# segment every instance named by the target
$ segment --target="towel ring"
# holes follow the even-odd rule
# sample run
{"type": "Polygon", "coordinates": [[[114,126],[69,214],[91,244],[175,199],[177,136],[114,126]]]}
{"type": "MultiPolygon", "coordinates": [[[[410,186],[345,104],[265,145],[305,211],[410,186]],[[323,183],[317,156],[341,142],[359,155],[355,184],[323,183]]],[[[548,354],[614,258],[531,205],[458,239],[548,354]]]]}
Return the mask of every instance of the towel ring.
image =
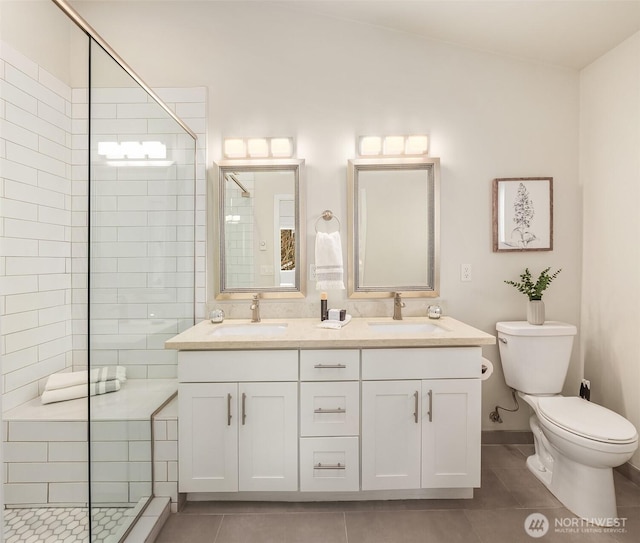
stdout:
{"type": "Polygon", "coordinates": [[[333,213],[331,210],[324,210],[318,219],[316,220],[315,225],[315,230],[317,234],[318,232],[318,224],[321,219],[323,219],[326,221],[330,221],[334,219],[337,221],[338,225],[338,232],[341,228],[341,224],[339,220],[333,213]]]}

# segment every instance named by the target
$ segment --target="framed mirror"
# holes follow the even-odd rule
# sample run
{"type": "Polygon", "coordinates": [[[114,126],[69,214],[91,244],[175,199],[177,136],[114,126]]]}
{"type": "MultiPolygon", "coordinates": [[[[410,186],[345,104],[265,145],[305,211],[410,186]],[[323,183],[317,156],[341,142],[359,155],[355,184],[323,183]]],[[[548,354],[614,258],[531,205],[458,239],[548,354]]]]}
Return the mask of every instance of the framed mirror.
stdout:
{"type": "Polygon", "coordinates": [[[378,297],[387,297],[395,291],[409,297],[438,297],[439,290],[439,158],[376,158],[349,160],[348,172],[349,223],[348,228],[348,287],[349,297],[373,298],[378,297]]]}
{"type": "Polygon", "coordinates": [[[304,239],[302,211],[304,207],[302,193],[301,170],[304,160],[234,161],[221,161],[218,165],[217,188],[217,213],[216,252],[217,256],[216,299],[248,298],[259,292],[263,298],[285,298],[304,297],[304,250],[301,243],[304,239]]]}

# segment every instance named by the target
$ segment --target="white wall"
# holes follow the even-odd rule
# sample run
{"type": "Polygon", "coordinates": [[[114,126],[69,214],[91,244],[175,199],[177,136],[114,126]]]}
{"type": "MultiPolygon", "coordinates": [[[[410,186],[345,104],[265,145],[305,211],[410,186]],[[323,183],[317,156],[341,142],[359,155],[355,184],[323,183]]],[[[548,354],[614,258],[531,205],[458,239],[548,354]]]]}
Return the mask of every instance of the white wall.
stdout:
{"type": "MultiPolygon", "coordinates": [[[[640,243],[640,216],[638,210],[640,196],[640,32],[639,32],[583,70],[581,74],[581,149],[581,178],[584,197],[584,245],[582,310],[581,319],[585,377],[591,380],[593,389],[591,399],[622,414],[640,429],[640,345],[637,340],[640,327],[640,243]]],[[[640,452],[636,452],[631,463],[640,467],[640,452]]]]}
{"type": "MultiPolygon", "coordinates": [[[[346,160],[354,157],[356,136],[363,134],[429,133],[431,155],[442,158],[441,287],[443,303],[447,314],[492,333],[497,321],[525,318],[525,298],[502,281],[516,278],[527,265],[536,272],[547,266],[564,269],[545,297],[548,318],[578,323],[580,300],[582,228],[581,189],[578,182],[578,72],[481,53],[372,26],[301,14],[293,9],[260,3],[186,2],[128,3],[79,1],[72,4],[151,86],[207,86],[209,90],[208,135],[209,179],[214,179],[210,164],[221,157],[221,139],[226,136],[295,136],[298,158],[304,158],[307,187],[307,261],[313,262],[313,224],[324,209],[331,209],[341,221],[346,246],[346,160]],[[493,254],[491,240],[491,179],[510,176],[553,176],[555,202],[554,251],[523,254],[493,254]],[[472,282],[460,283],[460,264],[472,264],[472,282]]],[[[498,402],[509,406],[512,396],[503,381],[496,346],[484,349],[485,355],[498,364],[497,372],[484,386],[483,426],[487,429],[527,429],[528,409],[505,416],[502,426],[489,422],[488,414],[498,402]]],[[[264,302],[261,306],[263,318],[282,310],[288,315],[317,315],[318,296],[312,284],[306,301],[264,302]]],[[[330,293],[331,306],[349,305],[355,314],[392,314],[391,301],[347,303],[343,294],[330,293]]],[[[582,376],[577,344],[567,382],[567,392],[576,393],[582,376]]],[[[407,300],[406,314],[425,314],[427,301],[407,300]]],[[[248,302],[232,307],[231,316],[249,317],[248,302]]]]}

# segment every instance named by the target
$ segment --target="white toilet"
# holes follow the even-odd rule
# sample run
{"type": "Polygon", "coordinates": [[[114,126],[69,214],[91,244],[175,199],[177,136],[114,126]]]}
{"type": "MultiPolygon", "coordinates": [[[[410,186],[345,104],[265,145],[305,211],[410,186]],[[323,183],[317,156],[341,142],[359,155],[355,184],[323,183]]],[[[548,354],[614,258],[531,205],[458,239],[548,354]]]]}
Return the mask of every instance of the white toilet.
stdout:
{"type": "Polygon", "coordinates": [[[499,347],[506,384],[517,391],[519,396],[531,406],[534,412],[530,419],[535,443],[535,454],[527,458],[527,466],[568,509],[578,516],[598,525],[614,525],[617,514],[612,468],[621,465],[631,458],[638,446],[638,434],[633,424],[615,412],[578,397],[565,397],[560,394],[567,374],[574,337],[577,331],[575,326],[558,322],[547,322],[542,325],[532,325],[524,321],[497,323],[499,347]]]}

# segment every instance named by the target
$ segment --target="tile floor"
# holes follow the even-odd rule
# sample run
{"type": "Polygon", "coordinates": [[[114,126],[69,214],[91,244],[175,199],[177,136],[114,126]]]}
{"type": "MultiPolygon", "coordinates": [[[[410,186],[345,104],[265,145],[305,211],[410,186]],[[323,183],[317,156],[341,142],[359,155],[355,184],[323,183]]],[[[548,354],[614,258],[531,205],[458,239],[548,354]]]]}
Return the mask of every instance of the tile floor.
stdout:
{"type": "MultiPolygon", "coordinates": [[[[89,537],[88,530],[88,508],[54,507],[50,508],[16,508],[6,509],[4,513],[4,543],[86,543],[89,537]]],[[[92,520],[92,540],[97,543],[115,543],[120,539],[119,534],[125,521],[128,521],[130,508],[94,508],[92,520]]]]}
{"type": "Polygon", "coordinates": [[[506,543],[530,543],[535,540],[564,543],[583,543],[598,542],[619,543],[640,541],[640,487],[615,472],[618,513],[625,525],[615,532],[590,526],[570,525],[579,521],[558,502],[526,468],[525,459],[533,450],[533,445],[484,445],[482,452],[482,487],[476,491],[473,500],[402,500],[398,501],[286,503],[250,502],[189,502],[181,513],[171,515],[155,543],[506,543]],[[546,535],[534,538],[525,531],[525,519],[535,513],[544,515],[550,523],[546,535]]]}

